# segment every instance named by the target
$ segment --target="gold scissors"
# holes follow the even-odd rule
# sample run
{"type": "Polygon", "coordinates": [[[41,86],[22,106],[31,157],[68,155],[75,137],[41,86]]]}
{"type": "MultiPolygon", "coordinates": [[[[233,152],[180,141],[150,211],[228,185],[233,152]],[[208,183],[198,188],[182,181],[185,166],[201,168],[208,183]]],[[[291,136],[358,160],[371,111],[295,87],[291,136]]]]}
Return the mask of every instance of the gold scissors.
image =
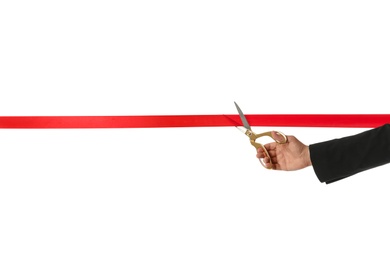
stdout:
{"type": "Polygon", "coordinates": [[[267,150],[261,143],[257,143],[256,140],[257,139],[261,137],[267,136],[272,138],[276,143],[283,144],[287,142],[287,138],[283,133],[276,131],[275,132],[281,136],[283,140],[278,140],[272,137],[272,131],[266,132],[259,134],[257,134],[252,131],[250,126],[247,120],[239,106],[238,106],[236,102],[234,102],[245,130],[238,127],[237,128],[242,131],[245,135],[249,137],[251,145],[255,147],[257,151],[260,147],[263,150],[265,155],[269,158],[271,166],[267,167],[263,161],[263,160],[259,159],[261,163],[264,167],[268,169],[272,169],[273,167],[271,158],[267,150]]]}

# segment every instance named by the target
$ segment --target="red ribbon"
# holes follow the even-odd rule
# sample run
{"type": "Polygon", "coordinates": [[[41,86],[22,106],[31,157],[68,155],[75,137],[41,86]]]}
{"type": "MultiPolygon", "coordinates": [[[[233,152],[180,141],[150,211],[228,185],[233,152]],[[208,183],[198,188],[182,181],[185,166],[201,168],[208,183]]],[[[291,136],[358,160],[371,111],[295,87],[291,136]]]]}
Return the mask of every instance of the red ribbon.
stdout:
{"type": "MultiPolygon", "coordinates": [[[[238,126],[242,125],[241,121],[238,115],[147,115],[143,116],[0,116],[0,128],[26,129],[57,128],[146,128],[169,127],[209,127],[238,126]]],[[[248,121],[251,126],[293,127],[341,127],[372,128],[377,127],[390,122],[390,114],[273,114],[264,115],[256,114],[245,115],[248,121]]]]}

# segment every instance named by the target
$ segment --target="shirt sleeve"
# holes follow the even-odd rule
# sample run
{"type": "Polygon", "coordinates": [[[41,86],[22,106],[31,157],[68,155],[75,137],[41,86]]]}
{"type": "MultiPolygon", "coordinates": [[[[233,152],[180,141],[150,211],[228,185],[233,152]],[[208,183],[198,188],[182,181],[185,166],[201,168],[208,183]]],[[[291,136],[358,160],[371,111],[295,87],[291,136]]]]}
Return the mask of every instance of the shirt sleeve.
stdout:
{"type": "Polygon", "coordinates": [[[390,124],[386,124],[380,127],[368,130],[359,134],[338,139],[335,139],[319,143],[309,145],[310,156],[314,170],[319,180],[328,184],[351,176],[357,173],[379,166],[386,164],[390,162],[390,124]]]}

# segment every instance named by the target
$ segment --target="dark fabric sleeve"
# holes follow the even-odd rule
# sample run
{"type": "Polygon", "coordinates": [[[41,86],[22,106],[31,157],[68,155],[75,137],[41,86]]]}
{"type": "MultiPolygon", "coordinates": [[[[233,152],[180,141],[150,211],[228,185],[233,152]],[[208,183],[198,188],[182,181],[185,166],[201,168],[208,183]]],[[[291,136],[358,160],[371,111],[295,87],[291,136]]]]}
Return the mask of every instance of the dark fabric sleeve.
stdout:
{"type": "Polygon", "coordinates": [[[380,127],[368,130],[359,134],[338,139],[331,140],[319,143],[313,144],[309,146],[310,156],[314,170],[319,180],[328,184],[353,175],[355,174],[390,162],[390,124],[386,124],[380,127]]]}

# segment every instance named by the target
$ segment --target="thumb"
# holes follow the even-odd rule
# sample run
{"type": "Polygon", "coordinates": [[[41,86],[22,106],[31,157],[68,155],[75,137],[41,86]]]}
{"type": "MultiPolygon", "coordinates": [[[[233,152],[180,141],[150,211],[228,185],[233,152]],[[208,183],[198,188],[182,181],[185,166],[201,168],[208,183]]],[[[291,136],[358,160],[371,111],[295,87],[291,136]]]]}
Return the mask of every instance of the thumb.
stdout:
{"type": "Polygon", "coordinates": [[[284,143],[285,142],[287,137],[277,131],[272,131],[271,133],[274,140],[275,140],[280,143],[284,143]]]}

